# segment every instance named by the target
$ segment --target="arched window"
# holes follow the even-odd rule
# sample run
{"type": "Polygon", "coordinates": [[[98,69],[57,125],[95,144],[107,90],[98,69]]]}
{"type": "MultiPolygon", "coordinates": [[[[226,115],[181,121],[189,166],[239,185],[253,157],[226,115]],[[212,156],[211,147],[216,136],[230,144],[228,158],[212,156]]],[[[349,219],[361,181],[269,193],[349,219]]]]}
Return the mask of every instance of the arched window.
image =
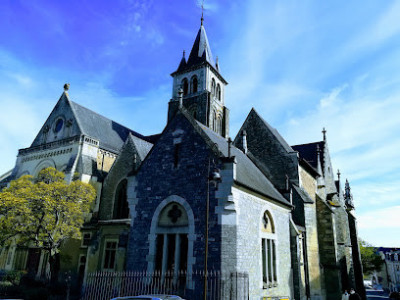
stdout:
{"type": "Polygon", "coordinates": [[[174,283],[178,280],[185,282],[186,280],[186,276],[180,276],[180,274],[184,274],[187,270],[188,262],[188,244],[189,222],[188,215],[184,207],[180,204],[176,202],[171,202],[162,209],[158,217],[156,233],[154,264],[154,270],[160,273],[164,279],[166,273],[173,274],[174,283]]]}
{"type": "Polygon", "coordinates": [[[217,121],[217,133],[221,134],[222,136],[222,127],[223,129],[222,123],[222,119],[221,115],[219,115],[217,121]]]}
{"type": "Polygon", "coordinates": [[[217,131],[217,116],[215,111],[213,114],[213,129],[216,133],[217,131]]]}
{"type": "Polygon", "coordinates": [[[215,97],[216,91],[216,83],[214,78],[213,77],[211,84],[211,93],[213,97],[215,97]]]}
{"type": "Polygon", "coordinates": [[[216,92],[216,96],[218,100],[221,100],[221,89],[220,84],[217,84],[216,92]]]}
{"type": "Polygon", "coordinates": [[[198,90],[198,80],[196,75],[194,75],[191,79],[191,93],[196,93],[198,90]]]}
{"type": "Polygon", "coordinates": [[[187,78],[184,78],[182,81],[182,83],[183,95],[187,95],[188,94],[189,86],[187,78]]]}
{"type": "Polygon", "coordinates": [[[115,194],[114,204],[113,219],[124,219],[129,217],[129,208],[127,198],[127,180],[125,179],[118,184],[115,194]]]}
{"type": "Polygon", "coordinates": [[[262,276],[263,288],[268,288],[272,287],[277,286],[278,281],[277,270],[277,255],[276,242],[275,225],[271,214],[267,209],[262,215],[260,224],[261,230],[261,252],[262,272],[262,276]]]}

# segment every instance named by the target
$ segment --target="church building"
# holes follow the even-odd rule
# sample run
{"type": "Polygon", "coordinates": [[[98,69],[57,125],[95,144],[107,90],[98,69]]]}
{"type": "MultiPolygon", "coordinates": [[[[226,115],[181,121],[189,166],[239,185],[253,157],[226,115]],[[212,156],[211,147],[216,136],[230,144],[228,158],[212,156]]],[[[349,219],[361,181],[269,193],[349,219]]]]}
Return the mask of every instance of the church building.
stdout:
{"type": "MultiPolygon", "coordinates": [[[[225,99],[226,80],[220,72],[218,61],[213,57],[202,19],[201,24],[188,58],[185,53],[172,75],[172,97],[168,103],[167,124],[160,134],[146,136],[100,115],[72,101],[69,94],[69,85],[65,85],[63,93],[30,147],[19,150],[15,167],[11,172],[1,177],[0,188],[24,174],[36,175],[44,168],[51,166],[65,173],[67,182],[77,179],[91,183],[97,188],[97,200],[82,230],[82,241],[72,240],[63,245],[61,271],[71,271],[79,284],[84,285],[88,274],[98,271],[115,271],[158,273],[163,281],[168,273],[172,281],[183,283],[185,295],[201,295],[204,289],[204,281],[195,275],[204,269],[230,278],[234,274],[245,274],[246,284],[243,299],[339,299],[343,289],[355,288],[362,294],[363,289],[362,273],[353,203],[348,180],[343,190],[340,175],[334,175],[325,128],[321,141],[290,146],[274,127],[268,124],[254,108],[249,113],[238,133],[231,140],[229,129],[229,99],[225,99]]],[[[48,272],[47,255],[38,249],[13,246],[2,250],[0,257],[0,269],[26,270],[37,278],[44,278],[48,272]]],[[[228,295],[227,286],[220,285],[219,295],[228,295]]]]}

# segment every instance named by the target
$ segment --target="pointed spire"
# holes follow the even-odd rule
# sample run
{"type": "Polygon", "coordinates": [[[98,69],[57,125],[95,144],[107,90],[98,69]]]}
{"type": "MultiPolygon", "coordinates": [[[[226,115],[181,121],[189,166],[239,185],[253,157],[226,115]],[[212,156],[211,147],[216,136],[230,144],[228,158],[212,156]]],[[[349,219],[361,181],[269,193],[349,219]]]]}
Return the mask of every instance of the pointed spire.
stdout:
{"type": "Polygon", "coordinates": [[[188,67],[203,63],[205,61],[212,65],[214,67],[215,67],[215,63],[212,54],[208,40],[204,26],[202,25],[199,30],[194,43],[187,61],[188,67]]]}
{"type": "Polygon", "coordinates": [[[187,64],[185,56],[185,50],[183,50],[183,53],[181,61],[178,67],[177,71],[180,71],[185,69],[187,64]]]}

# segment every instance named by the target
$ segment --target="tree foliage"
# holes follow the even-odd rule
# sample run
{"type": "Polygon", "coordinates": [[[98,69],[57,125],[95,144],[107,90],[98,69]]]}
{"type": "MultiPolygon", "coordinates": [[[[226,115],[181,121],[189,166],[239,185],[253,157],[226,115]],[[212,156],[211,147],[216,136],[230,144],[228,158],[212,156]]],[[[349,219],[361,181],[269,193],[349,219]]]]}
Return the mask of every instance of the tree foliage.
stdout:
{"type": "Polygon", "coordinates": [[[77,180],[69,184],[64,180],[65,174],[53,168],[47,168],[42,170],[36,179],[29,175],[25,175],[11,182],[9,187],[4,189],[0,193],[0,246],[4,246],[13,242],[30,246],[34,246],[49,252],[51,259],[58,253],[63,242],[68,238],[81,238],[80,228],[83,224],[85,215],[89,212],[90,207],[96,196],[95,189],[90,185],[77,180]]]}
{"type": "Polygon", "coordinates": [[[378,271],[381,269],[383,262],[382,257],[377,252],[377,248],[371,245],[365,241],[360,239],[359,242],[360,251],[364,275],[366,275],[370,274],[374,271],[378,271]]]}

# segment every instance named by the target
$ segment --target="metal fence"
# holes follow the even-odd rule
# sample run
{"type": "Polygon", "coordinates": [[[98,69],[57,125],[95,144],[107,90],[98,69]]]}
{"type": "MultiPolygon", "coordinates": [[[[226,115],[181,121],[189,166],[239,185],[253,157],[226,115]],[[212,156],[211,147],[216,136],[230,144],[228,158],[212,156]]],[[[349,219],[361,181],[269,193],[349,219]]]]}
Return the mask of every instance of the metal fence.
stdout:
{"type": "MultiPolygon", "coordinates": [[[[171,294],[178,295],[185,299],[191,300],[204,299],[204,271],[195,271],[191,273],[166,273],[162,274],[158,272],[101,272],[89,273],[84,284],[82,294],[82,300],[109,300],[114,297],[122,296],[150,294],[171,294]]],[[[236,300],[247,300],[249,297],[249,279],[247,273],[238,272],[226,274],[216,271],[209,271],[207,275],[207,300],[225,299],[236,300]]]]}

